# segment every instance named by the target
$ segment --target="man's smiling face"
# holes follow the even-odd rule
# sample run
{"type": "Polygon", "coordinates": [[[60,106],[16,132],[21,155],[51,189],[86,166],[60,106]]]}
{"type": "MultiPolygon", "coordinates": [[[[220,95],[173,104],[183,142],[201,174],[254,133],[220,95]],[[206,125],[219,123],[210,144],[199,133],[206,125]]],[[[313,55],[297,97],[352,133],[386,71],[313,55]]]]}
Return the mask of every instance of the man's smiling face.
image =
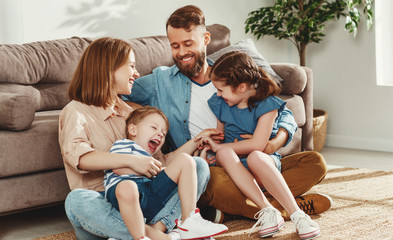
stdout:
{"type": "Polygon", "coordinates": [[[172,56],[176,65],[183,74],[190,78],[197,76],[201,71],[205,62],[206,58],[206,48],[208,40],[205,39],[208,37],[206,31],[204,31],[202,27],[192,27],[190,31],[187,31],[183,28],[173,28],[172,26],[168,26],[167,33],[168,38],[171,46],[172,56]]]}

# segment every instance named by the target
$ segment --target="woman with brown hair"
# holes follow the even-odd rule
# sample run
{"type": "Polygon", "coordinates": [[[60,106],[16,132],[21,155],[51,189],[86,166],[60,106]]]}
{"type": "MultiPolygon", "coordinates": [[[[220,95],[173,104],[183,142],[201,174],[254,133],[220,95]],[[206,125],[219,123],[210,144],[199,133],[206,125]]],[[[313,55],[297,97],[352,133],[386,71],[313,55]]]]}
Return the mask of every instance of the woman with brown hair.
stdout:
{"type": "MultiPolygon", "coordinates": [[[[83,54],[77,67],[69,87],[69,95],[71,102],[65,106],[60,115],[59,124],[59,140],[67,177],[71,190],[65,202],[66,213],[75,230],[78,239],[105,239],[109,238],[124,239],[132,239],[124,223],[120,214],[104,197],[104,191],[103,182],[105,169],[128,168],[142,175],[149,177],[155,176],[165,164],[166,159],[161,152],[152,157],[123,154],[109,153],[109,150],[114,142],[125,137],[126,118],[132,110],[124,101],[119,98],[119,94],[130,94],[134,80],[140,76],[135,67],[135,56],[130,45],[123,40],[110,38],[100,38],[91,43],[83,54]]],[[[154,239],[178,239],[178,234],[167,235],[162,232],[173,230],[175,219],[179,218],[181,214],[179,195],[176,193],[167,203],[163,209],[146,225],[146,233],[154,239]]],[[[198,178],[198,187],[197,196],[199,197],[206,186],[209,176],[209,171],[206,162],[199,158],[195,158],[198,178]]]]}

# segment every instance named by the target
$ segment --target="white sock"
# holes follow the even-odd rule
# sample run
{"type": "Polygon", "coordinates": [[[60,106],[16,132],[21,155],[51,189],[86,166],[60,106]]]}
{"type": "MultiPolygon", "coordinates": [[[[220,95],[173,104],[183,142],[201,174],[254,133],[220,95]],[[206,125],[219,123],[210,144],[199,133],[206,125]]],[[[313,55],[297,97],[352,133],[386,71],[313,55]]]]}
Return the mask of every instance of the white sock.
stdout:
{"type": "Polygon", "coordinates": [[[268,206],[262,209],[276,209],[274,207],[270,205],[271,206],[268,206]]]}
{"type": "Polygon", "coordinates": [[[304,217],[306,214],[301,210],[297,210],[297,211],[290,215],[291,220],[293,221],[301,217],[304,217]]]}

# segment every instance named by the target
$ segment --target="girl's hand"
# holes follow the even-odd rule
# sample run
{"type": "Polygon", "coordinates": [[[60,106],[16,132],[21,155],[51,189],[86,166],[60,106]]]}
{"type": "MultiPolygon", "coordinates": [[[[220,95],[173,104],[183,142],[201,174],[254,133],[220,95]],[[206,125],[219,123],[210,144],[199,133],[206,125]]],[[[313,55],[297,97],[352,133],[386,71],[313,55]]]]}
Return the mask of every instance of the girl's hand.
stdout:
{"type": "Polygon", "coordinates": [[[215,142],[212,138],[208,137],[202,137],[198,140],[200,141],[198,144],[199,148],[198,149],[202,150],[204,148],[209,147],[208,151],[209,150],[213,150],[211,151],[216,152],[219,150],[220,146],[220,144],[215,142]]]}
{"type": "Polygon", "coordinates": [[[207,129],[205,129],[198,134],[195,138],[195,141],[198,141],[200,137],[211,137],[214,141],[219,142],[221,142],[224,138],[224,133],[217,129],[211,128],[207,129]]]}

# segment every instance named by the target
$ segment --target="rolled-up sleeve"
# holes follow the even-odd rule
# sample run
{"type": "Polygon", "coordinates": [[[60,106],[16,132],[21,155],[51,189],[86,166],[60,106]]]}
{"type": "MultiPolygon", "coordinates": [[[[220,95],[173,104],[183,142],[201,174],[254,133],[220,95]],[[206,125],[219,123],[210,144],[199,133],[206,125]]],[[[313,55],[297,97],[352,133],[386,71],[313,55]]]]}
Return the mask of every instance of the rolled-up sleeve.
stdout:
{"type": "MultiPolygon", "coordinates": [[[[71,189],[80,188],[90,189],[100,191],[104,190],[103,185],[104,171],[88,171],[79,169],[81,157],[86,154],[93,151],[101,151],[108,152],[114,142],[125,137],[125,117],[133,110],[125,103],[119,99],[116,103],[115,108],[106,108],[89,105],[84,104],[76,101],[72,101],[64,107],[60,115],[59,122],[59,142],[66,172],[67,178],[71,189]]],[[[109,157],[107,160],[112,161],[109,157]]]]}
{"type": "Polygon", "coordinates": [[[285,107],[279,116],[278,123],[278,128],[284,128],[288,133],[288,137],[287,141],[284,146],[288,145],[292,140],[294,135],[298,128],[298,126],[295,120],[291,111],[286,107],[285,107]]]}
{"type": "Polygon", "coordinates": [[[64,109],[61,113],[59,121],[59,143],[61,148],[64,164],[72,168],[73,170],[82,174],[89,172],[78,168],[80,157],[85,154],[94,151],[88,138],[87,134],[88,128],[87,130],[88,125],[83,115],[79,112],[75,110],[71,111],[68,109],[64,109]]]}

